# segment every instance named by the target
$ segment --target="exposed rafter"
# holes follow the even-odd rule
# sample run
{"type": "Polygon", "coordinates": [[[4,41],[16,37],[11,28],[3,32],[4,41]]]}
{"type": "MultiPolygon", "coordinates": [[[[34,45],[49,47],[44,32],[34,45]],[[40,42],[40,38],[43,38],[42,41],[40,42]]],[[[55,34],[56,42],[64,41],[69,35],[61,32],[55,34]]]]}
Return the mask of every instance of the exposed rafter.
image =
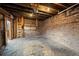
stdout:
{"type": "Polygon", "coordinates": [[[34,8],[31,6],[34,4],[28,3],[2,3],[4,4],[0,4],[0,7],[7,11],[8,12],[14,15],[14,16],[18,16],[22,15],[26,18],[33,19],[35,19],[35,17],[39,20],[44,20],[58,13],[58,12],[63,10],[67,8],[72,5],[74,4],[66,4],[62,3],[64,4],[60,3],[34,3],[38,5],[36,8],[37,9],[36,13],[33,12],[35,11],[34,8]],[[34,13],[33,16],[34,17],[30,17],[30,13],[31,14],[34,13]],[[38,16],[34,16],[34,14],[38,14],[36,15],[38,16]]]}

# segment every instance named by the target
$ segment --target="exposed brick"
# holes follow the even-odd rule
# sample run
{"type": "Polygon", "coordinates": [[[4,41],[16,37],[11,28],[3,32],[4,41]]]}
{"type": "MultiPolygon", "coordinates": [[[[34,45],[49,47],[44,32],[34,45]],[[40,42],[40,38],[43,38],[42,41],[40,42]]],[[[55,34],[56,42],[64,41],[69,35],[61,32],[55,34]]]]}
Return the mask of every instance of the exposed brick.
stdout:
{"type": "Polygon", "coordinates": [[[71,49],[75,50],[75,51],[79,52],[79,46],[78,48],[79,44],[79,4],[78,6],[71,8],[71,9],[64,12],[60,14],[54,16],[46,20],[41,22],[41,26],[39,23],[40,27],[39,30],[41,33],[39,34],[41,34],[45,37],[52,40],[62,44],[66,46],[71,49]]]}

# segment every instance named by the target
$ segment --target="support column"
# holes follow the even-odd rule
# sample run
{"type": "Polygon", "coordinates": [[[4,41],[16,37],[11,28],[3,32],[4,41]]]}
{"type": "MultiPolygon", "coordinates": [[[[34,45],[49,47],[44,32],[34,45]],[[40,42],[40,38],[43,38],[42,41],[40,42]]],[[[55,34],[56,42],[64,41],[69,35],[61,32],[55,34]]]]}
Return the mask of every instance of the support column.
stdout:
{"type": "Polygon", "coordinates": [[[3,20],[3,36],[2,34],[3,38],[3,45],[7,46],[6,45],[6,34],[5,23],[6,17],[4,15],[3,20]]]}

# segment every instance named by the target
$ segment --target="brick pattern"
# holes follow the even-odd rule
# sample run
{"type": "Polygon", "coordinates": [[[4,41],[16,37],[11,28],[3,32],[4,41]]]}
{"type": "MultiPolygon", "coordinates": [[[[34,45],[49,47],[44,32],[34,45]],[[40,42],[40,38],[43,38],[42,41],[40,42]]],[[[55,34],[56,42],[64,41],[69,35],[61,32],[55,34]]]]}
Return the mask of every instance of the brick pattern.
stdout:
{"type": "Polygon", "coordinates": [[[78,46],[79,42],[79,5],[78,5],[74,7],[69,10],[66,11],[60,14],[58,14],[54,16],[53,16],[50,18],[46,20],[41,22],[41,24],[39,24],[39,31],[42,33],[40,34],[45,34],[43,36],[57,42],[65,46],[78,52],[79,52],[79,46],[78,48],[79,44],[78,46]]]}

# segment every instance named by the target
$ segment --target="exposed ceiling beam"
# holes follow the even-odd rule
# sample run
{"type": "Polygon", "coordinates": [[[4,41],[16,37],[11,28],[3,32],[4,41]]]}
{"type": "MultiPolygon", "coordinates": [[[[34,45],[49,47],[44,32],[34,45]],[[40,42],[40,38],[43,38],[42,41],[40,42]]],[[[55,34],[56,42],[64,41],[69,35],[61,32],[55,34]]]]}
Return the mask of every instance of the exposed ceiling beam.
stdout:
{"type": "MultiPolygon", "coordinates": [[[[29,4],[21,4],[23,3],[19,4],[19,3],[15,5],[19,5],[26,8],[29,7],[27,8],[31,8],[34,9],[29,5],[31,4],[27,5],[29,4]]],[[[42,13],[51,15],[49,14],[52,14],[52,12],[50,13],[51,12],[46,12],[42,10],[41,11],[37,6],[37,9],[39,9],[38,12],[38,14],[40,10],[41,12],[42,13]]],[[[46,6],[45,6],[45,7],[49,8],[46,6]]],[[[53,9],[52,7],[51,9],[53,9]]],[[[40,7],[40,4],[39,5],[40,7]]],[[[56,10],[55,9],[55,11],[56,11],[56,10]]]]}
{"type": "Polygon", "coordinates": [[[47,4],[43,3],[40,3],[40,5],[46,6],[52,8],[57,9],[57,10],[66,8],[66,6],[62,4],[58,3],[45,3],[47,4]]]}
{"type": "Polygon", "coordinates": [[[13,6],[8,6],[4,5],[0,7],[7,8],[20,11],[23,12],[30,12],[30,13],[34,11],[25,9],[19,8],[17,8],[13,6]]]}
{"type": "Polygon", "coordinates": [[[66,6],[60,3],[53,3],[56,5],[63,8],[66,8],[66,6]]]}
{"type": "MultiPolygon", "coordinates": [[[[33,13],[32,11],[29,12],[24,10],[18,9],[14,9],[16,8],[6,6],[2,6],[3,8],[7,10],[7,9],[15,12],[22,12],[33,13]]],[[[52,15],[52,13],[50,14],[51,13],[47,13],[43,11],[38,11],[38,13],[49,15],[52,15]]]]}
{"type": "Polygon", "coordinates": [[[13,4],[18,5],[25,8],[29,8],[32,9],[30,3],[24,4],[26,3],[17,3],[19,4],[15,3],[13,4]]]}
{"type": "Polygon", "coordinates": [[[58,11],[60,11],[66,8],[67,6],[63,4],[57,3],[58,4],[54,3],[38,3],[39,6],[37,6],[36,14],[34,11],[36,10],[32,7],[32,4],[28,3],[24,4],[26,3],[22,4],[24,3],[9,3],[11,4],[3,3],[5,4],[0,4],[0,8],[1,7],[4,9],[8,12],[14,15],[15,16],[19,16],[23,15],[25,18],[32,19],[36,19],[36,18],[40,20],[41,18],[41,20],[45,20],[45,19],[50,17],[58,13],[58,11]],[[30,14],[34,14],[33,17],[30,17],[30,14]],[[36,17],[36,15],[37,15],[37,16],[36,17]]]}
{"type": "Polygon", "coordinates": [[[10,16],[11,14],[4,9],[0,7],[0,13],[1,13],[6,16],[10,16]]]}

